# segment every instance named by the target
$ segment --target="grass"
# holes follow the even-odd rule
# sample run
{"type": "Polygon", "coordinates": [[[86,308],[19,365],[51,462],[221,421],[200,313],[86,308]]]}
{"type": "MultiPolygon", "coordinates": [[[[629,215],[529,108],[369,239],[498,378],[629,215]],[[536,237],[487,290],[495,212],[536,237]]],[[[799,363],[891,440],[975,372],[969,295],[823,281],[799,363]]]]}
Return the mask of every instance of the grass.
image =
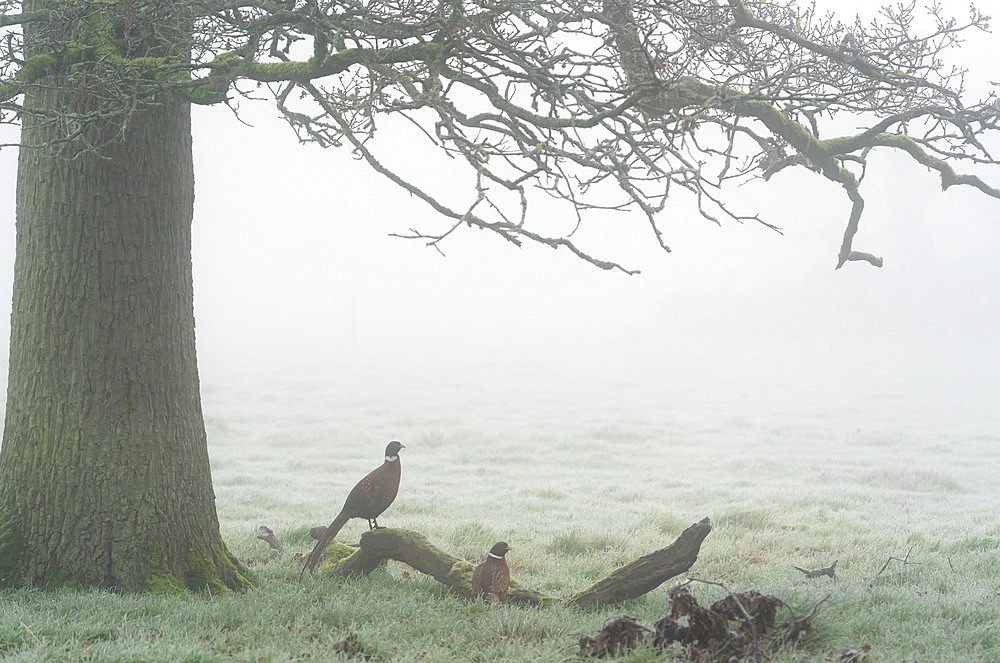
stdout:
{"type": "MultiPolygon", "coordinates": [[[[815,620],[816,635],[797,650],[780,655],[774,661],[836,661],[836,647],[869,644],[876,661],[1000,661],[1000,537],[995,468],[1000,466],[995,421],[971,419],[967,400],[954,417],[947,398],[922,399],[920,384],[869,386],[772,380],[725,395],[725,380],[649,371],[610,382],[597,373],[488,371],[462,381],[462,371],[425,366],[392,374],[358,367],[338,370],[333,385],[324,376],[278,381],[253,375],[205,373],[204,401],[223,536],[236,554],[253,564],[260,586],[246,595],[159,597],[109,594],[102,591],[0,592],[0,657],[14,661],[239,661],[337,660],[336,644],[354,632],[367,656],[380,661],[563,661],[573,657],[579,632],[595,633],[607,617],[624,611],[650,626],[668,610],[664,587],[624,605],[595,611],[493,607],[449,597],[434,581],[395,563],[368,578],[348,581],[319,576],[300,583],[292,553],[309,551],[307,529],[330,520],[357,479],[377,464],[388,439],[402,439],[403,482],[398,499],[380,522],[419,530],[451,554],[478,561],[498,539],[510,542],[512,574],[523,584],[552,594],[570,596],[625,562],[670,543],[684,527],[707,515],[715,524],[691,573],[738,590],[755,588],[778,595],[804,613],[829,593],[815,620]],[[272,527],[287,554],[273,561],[255,532],[261,523],[272,527]],[[807,579],[791,567],[816,568],[837,561],[838,582],[807,579]],[[915,565],[892,564],[876,577],[889,555],[901,557],[909,550],[915,565]]],[[[633,662],[663,660],[663,654],[646,648],[621,659],[633,662]]],[[[352,520],[338,538],[356,541],[366,524],[352,520]]],[[[704,605],[723,593],[707,584],[694,589],[704,605]]]]}

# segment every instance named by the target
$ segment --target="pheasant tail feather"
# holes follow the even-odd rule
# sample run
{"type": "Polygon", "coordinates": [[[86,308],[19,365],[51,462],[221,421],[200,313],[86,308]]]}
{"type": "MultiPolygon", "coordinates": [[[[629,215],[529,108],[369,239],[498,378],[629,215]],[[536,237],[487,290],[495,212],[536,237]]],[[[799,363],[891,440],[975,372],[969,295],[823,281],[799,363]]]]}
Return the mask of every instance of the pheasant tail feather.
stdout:
{"type": "Polygon", "coordinates": [[[301,573],[300,574],[300,579],[303,577],[306,570],[313,572],[318,565],[322,557],[323,552],[327,546],[335,537],[339,531],[350,518],[351,516],[342,511],[332,522],[327,528],[316,544],[314,548],[307,557],[301,573]]]}

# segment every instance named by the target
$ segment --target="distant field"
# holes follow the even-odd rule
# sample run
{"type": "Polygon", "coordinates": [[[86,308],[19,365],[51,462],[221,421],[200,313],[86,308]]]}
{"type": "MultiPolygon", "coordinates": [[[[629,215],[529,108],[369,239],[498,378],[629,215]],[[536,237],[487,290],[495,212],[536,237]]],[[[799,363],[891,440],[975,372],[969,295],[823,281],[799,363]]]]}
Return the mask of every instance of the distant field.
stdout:
{"type": "MultiPolygon", "coordinates": [[[[836,647],[870,644],[873,661],[1000,661],[1000,429],[989,404],[993,395],[947,375],[882,377],[845,372],[802,378],[674,367],[592,370],[563,367],[556,370],[505,369],[500,362],[476,370],[429,364],[421,368],[341,367],[303,377],[206,370],[203,393],[222,531],[235,554],[254,563],[261,587],[245,596],[118,597],[100,592],[7,592],[0,595],[0,654],[17,661],[278,661],[334,658],[332,646],[353,632],[376,661],[563,661],[574,656],[579,633],[595,633],[608,616],[625,612],[651,626],[667,609],[666,586],[622,606],[592,612],[475,605],[443,594],[437,583],[393,562],[386,572],[352,582],[318,576],[300,584],[292,553],[309,551],[308,527],[328,523],[355,482],[378,463],[389,439],[404,441],[402,487],[381,524],[419,530],[451,554],[478,561],[497,540],[509,541],[511,573],[525,586],[568,597],[627,561],[668,544],[688,525],[708,515],[715,524],[690,575],[724,583],[735,591],[754,588],[777,595],[803,612],[830,593],[815,619],[816,636],[776,661],[837,660],[836,647]],[[262,523],[274,529],[287,552],[274,563],[254,533],[262,523]],[[838,581],[807,579],[792,567],[818,568],[837,560],[838,581]],[[916,565],[893,564],[874,578],[888,558],[908,552],[916,565]]],[[[355,542],[367,525],[353,520],[337,538],[355,542]]],[[[707,601],[723,595],[719,588],[698,585],[692,590],[707,601]]],[[[661,654],[645,649],[621,660],[663,660],[661,654]]]]}

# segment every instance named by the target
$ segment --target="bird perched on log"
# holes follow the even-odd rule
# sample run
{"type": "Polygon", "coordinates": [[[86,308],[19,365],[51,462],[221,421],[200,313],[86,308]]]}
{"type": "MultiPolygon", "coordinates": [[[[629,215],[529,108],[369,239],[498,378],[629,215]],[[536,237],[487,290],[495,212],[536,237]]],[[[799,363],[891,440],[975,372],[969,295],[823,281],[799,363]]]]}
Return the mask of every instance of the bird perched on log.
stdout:
{"type": "Polygon", "coordinates": [[[472,586],[474,597],[478,598],[482,596],[487,603],[500,603],[504,601],[507,595],[510,581],[509,569],[504,556],[509,550],[508,544],[504,542],[498,542],[491,549],[486,560],[474,568],[472,586]]]}
{"type": "Polygon", "coordinates": [[[392,441],[386,446],[384,463],[360,480],[350,492],[341,511],[326,529],[307,558],[300,579],[307,568],[311,573],[319,563],[325,548],[347,521],[353,518],[363,518],[369,521],[370,530],[379,528],[377,519],[393,502],[397,494],[400,481],[400,468],[399,451],[405,446],[397,441],[392,441]]]}

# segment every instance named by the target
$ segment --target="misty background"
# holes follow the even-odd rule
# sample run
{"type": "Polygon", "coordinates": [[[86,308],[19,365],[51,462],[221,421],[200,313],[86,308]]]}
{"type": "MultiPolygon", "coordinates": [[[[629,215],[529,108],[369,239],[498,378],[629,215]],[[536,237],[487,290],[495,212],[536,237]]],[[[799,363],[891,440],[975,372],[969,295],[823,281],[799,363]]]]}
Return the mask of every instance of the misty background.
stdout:
{"type": "MultiPolygon", "coordinates": [[[[841,188],[806,170],[785,171],[767,182],[727,187],[725,198],[740,212],[758,213],[785,233],[724,220],[721,228],[701,218],[683,198],[660,216],[670,254],[660,251],[642,216],[611,213],[594,216],[575,237],[584,251],[643,271],[635,276],[602,271],[564,252],[530,245],[519,249],[496,236],[466,228],[442,243],[446,257],[419,242],[389,237],[412,227],[443,232],[450,223],[351,156],[349,150],[300,145],[271,104],[265,101],[241,107],[242,125],[226,107],[194,108],[196,194],[193,249],[198,350],[205,393],[260,379],[289,394],[328,383],[347,389],[441,394],[440,407],[447,413],[449,393],[481,391],[499,413],[529,402],[544,417],[545,404],[560,395],[582,393],[565,407],[584,407],[588,399],[630,394],[624,401],[641,408],[643,394],[670,393],[682,404],[731,402],[734,410],[781,413],[843,411],[846,423],[919,419],[934,426],[994,430],[1000,419],[995,403],[1000,376],[1000,278],[1000,201],[961,186],[942,193],[938,176],[908,159],[884,151],[873,155],[861,190],[867,202],[855,248],[885,257],[882,270],[858,262],[833,270],[850,206],[841,188]]],[[[0,150],[0,273],[0,336],[7,339],[14,252],[15,150],[0,150]]],[[[996,35],[977,33],[952,60],[969,68],[967,99],[986,97],[1000,76],[994,58],[1000,44],[996,35]]],[[[449,177],[448,162],[422,142],[418,147],[385,130],[372,145],[384,161],[449,177]]],[[[868,3],[827,1],[847,20],[868,3]]],[[[566,215],[567,209],[535,204],[532,215],[566,215]]],[[[1000,169],[976,171],[994,186],[1000,185],[1000,169]]],[[[955,0],[941,4],[961,17],[969,6],[955,0]]]]}

